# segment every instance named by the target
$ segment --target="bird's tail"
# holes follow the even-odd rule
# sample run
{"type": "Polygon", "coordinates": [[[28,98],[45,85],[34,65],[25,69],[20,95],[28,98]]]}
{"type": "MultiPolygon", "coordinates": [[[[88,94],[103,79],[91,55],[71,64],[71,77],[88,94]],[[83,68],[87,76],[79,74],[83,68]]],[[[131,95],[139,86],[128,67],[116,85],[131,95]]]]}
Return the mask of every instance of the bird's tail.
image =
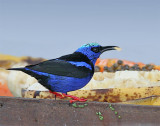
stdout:
{"type": "Polygon", "coordinates": [[[10,68],[6,70],[15,70],[20,71],[24,71],[24,68],[10,68]]]}

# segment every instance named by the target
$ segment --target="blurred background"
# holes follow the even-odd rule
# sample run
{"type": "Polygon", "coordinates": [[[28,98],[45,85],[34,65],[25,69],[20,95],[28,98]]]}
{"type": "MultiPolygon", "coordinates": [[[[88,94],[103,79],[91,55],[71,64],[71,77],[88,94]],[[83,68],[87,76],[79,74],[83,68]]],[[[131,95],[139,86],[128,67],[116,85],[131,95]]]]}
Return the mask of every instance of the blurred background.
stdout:
{"type": "Polygon", "coordinates": [[[115,45],[120,47],[124,50],[120,51],[122,52],[112,51],[102,54],[101,58],[116,58],[134,61],[139,62],[160,64],[159,59],[160,37],[160,0],[78,0],[15,0],[0,0],[0,54],[7,54],[17,56],[26,56],[41,57],[49,59],[56,58],[62,55],[68,54],[74,52],[77,48],[86,43],[96,42],[102,45],[115,45]]]}

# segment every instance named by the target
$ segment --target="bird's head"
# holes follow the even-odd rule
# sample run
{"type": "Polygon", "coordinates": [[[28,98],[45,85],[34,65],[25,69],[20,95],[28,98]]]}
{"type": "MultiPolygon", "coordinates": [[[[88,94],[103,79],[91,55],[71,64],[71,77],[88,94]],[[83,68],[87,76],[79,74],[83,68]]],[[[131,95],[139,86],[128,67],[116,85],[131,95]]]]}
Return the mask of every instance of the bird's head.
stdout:
{"type": "Polygon", "coordinates": [[[102,46],[97,43],[89,43],[91,44],[86,44],[77,49],[76,52],[80,52],[85,55],[90,59],[93,64],[95,64],[96,61],[103,52],[111,50],[119,50],[121,49],[117,46],[102,46]]]}

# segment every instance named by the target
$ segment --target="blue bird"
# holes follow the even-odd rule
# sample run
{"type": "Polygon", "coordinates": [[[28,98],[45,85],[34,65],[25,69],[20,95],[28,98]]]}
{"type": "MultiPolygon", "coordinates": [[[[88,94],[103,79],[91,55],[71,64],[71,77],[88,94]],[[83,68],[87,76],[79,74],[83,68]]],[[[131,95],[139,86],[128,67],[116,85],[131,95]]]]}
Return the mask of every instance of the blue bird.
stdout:
{"type": "Polygon", "coordinates": [[[50,90],[50,92],[62,98],[65,97],[70,97],[73,99],[69,102],[78,101],[86,101],[86,99],[81,99],[77,97],[69,95],[67,95],[67,92],[77,90],[85,86],[91,79],[94,73],[94,66],[97,59],[103,52],[111,50],[115,50],[119,48],[120,47],[114,46],[104,46],[104,47],[96,43],[89,43],[91,44],[86,44],[77,49],[74,53],[67,55],[62,56],[58,58],[45,61],[38,64],[32,65],[27,66],[23,68],[11,68],[7,70],[16,70],[21,71],[32,76],[38,80],[38,82],[48,89],[50,90]],[[57,92],[63,93],[62,94],[62,95],[58,93],[57,92]]]}

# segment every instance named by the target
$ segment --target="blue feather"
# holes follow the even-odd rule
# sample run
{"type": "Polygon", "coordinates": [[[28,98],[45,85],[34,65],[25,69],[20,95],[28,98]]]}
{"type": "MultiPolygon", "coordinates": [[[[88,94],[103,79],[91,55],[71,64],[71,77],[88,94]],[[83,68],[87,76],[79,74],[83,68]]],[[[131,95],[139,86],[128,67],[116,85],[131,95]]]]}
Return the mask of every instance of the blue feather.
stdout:
{"type": "Polygon", "coordinates": [[[89,59],[93,64],[94,66],[97,59],[97,57],[98,59],[101,53],[100,52],[96,53],[90,50],[92,49],[90,48],[97,47],[97,48],[101,46],[100,45],[96,43],[92,43],[90,44],[86,44],[76,50],[76,52],[80,52],[88,57],[89,59]]]}
{"type": "Polygon", "coordinates": [[[57,92],[68,93],[66,92],[77,90],[85,86],[90,80],[92,76],[89,76],[85,78],[80,78],[82,79],[78,78],[70,77],[61,76],[51,75],[49,79],[48,80],[48,85],[52,88],[50,89],[57,92]]]}
{"type": "Polygon", "coordinates": [[[73,91],[79,89],[83,87],[89,82],[92,77],[92,75],[88,75],[87,77],[83,78],[68,77],[64,76],[60,76],[46,73],[33,70],[29,69],[30,68],[25,68],[25,70],[30,71],[38,75],[47,77],[48,78],[47,81],[44,86],[47,88],[48,88],[53,91],[58,92],[66,93],[70,91],[73,91]]]}
{"type": "Polygon", "coordinates": [[[85,62],[79,62],[67,61],[70,63],[78,67],[81,66],[83,66],[90,69],[91,71],[92,69],[91,65],[90,65],[85,62]]]}

